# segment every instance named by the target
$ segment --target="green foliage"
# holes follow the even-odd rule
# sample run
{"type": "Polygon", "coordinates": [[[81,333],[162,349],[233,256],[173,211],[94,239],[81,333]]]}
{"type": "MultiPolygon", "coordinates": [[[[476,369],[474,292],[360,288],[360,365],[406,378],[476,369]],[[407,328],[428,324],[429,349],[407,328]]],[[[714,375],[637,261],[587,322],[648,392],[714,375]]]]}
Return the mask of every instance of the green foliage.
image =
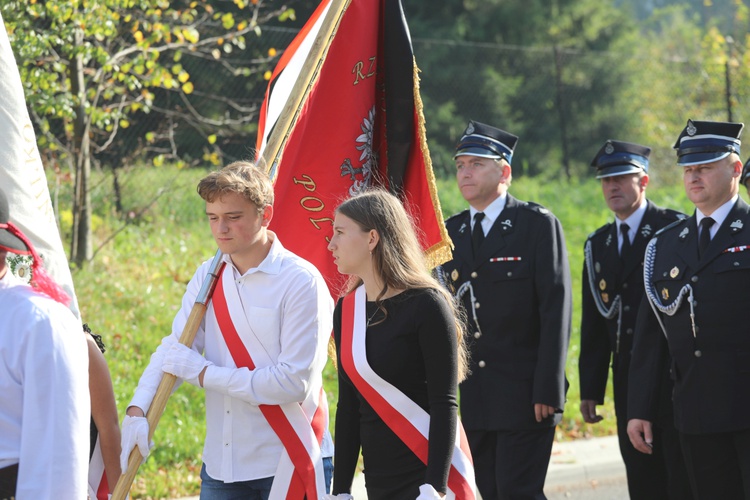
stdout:
{"type": "Polygon", "coordinates": [[[186,161],[184,153],[179,157],[174,137],[176,122],[182,122],[196,135],[205,160],[219,164],[222,141],[208,139],[213,135],[229,136],[231,130],[249,133],[254,130],[256,115],[224,99],[222,84],[228,79],[223,75],[242,75],[259,87],[264,84],[264,74],[271,66],[273,58],[259,50],[249,51],[248,46],[261,35],[261,25],[272,19],[294,19],[294,11],[286,6],[271,6],[256,0],[225,2],[173,0],[48,0],[44,2],[11,0],[1,3],[0,8],[20,69],[28,103],[41,134],[39,144],[43,151],[62,157],[73,155],[75,141],[85,134],[92,139],[94,153],[101,156],[107,150],[115,150],[118,160],[149,152],[157,165],[170,155],[174,161],[186,161]],[[194,78],[194,74],[210,65],[220,78],[194,78]],[[253,63],[239,66],[231,58],[232,52],[241,52],[253,63]],[[163,115],[161,120],[144,120],[151,112],[163,115]],[[86,130],[74,128],[75,118],[82,119],[86,130]],[[83,86],[81,94],[75,91],[78,79],[83,86]],[[135,132],[120,133],[134,126],[135,132]],[[219,96],[212,100],[205,96],[219,96]]]}

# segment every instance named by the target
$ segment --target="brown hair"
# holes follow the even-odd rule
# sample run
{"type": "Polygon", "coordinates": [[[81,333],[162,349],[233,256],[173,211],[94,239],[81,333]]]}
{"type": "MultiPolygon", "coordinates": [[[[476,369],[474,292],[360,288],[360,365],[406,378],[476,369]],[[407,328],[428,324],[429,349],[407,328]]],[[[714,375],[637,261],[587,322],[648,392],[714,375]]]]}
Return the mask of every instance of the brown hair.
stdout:
{"type": "Polygon", "coordinates": [[[273,205],[274,197],[273,185],[268,175],[255,164],[248,161],[238,161],[226,166],[220,170],[212,172],[202,179],[198,184],[197,191],[203,200],[211,203],[226,193],[238,193],[255,205],[260,213],[265,206],[273,205]]]}
{"type": "MultiPolygon", "coordinates": [[[[379,236],[379,242],[372,251],[375,272],[379,275],[384,284],[376,300],[380,309],[387,313],[380,300],[389,288],[398,290],[415,289],[433,289],[445,298],[453,314],[457,334],[458,356],[458,376],[460,381],[466,377],[468,369],[467,353],[464,336],[464,322],[453,298],[431,274],[419,243],[413,221],[405,209],[401,200],[383,189],[371,189],[348,199],[338,206],[336,212],[350,218],[364,231],[376,230],[379,236]]],[[[352,276],[348,281],[347,294],[357,288],[362,282],[358,276],[352,276]]]]}

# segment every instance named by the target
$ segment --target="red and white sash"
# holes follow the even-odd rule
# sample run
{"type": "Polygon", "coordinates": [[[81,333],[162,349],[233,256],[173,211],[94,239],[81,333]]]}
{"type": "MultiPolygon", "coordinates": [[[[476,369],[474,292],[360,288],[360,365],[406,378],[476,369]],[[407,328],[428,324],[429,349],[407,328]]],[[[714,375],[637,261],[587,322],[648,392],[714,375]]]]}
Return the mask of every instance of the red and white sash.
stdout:
{"type": "MultiPolygon", "coordinates": [[[[321,380],[311,390],[307,399],[301,403],[290,403],[279,405],[259,405],[260,410],[285,447],[275,474],[269,500],[303,500],[316,500],[325,495],[324,473],[320,446],[328,415],[327,402],[324,393],[321,380]]],[[[242,311],[240,298],[233,279],[223,280],[223,273],[232,272],[231,266],[227,266],[218,281],[212,299],[213,309],[217,323],[236,366],[255,369],[254,356],[258,366],[268,366],[274,363],[251,330],[244,315],[232,318],[229,310],[242,311]]]]}
{"type": "MultiPolygon", "coordinates": [[[[341,364],[357,389],[394,433],[427,465],[428,443],[430,415],[401,391],[375,373],[367,362],[365,342],[366,338],[366,296],[364,286],[360,286],[355,292],[344,297],[342,307],[341,356],[341,364]]],[[[474,500],[476,488],[472,460],[464,430],[459,419],[448,481],[447,499],[466,500],[474,500]]]]}
{"type": "Polygon", "coordinates": [[[108,500],[110,492],[105,472],[105,467],[101,450],[101,438],[97,433],[97,437],[94,451],[89,463],[88,485],[89,489],[89,500],[108,500]]]}

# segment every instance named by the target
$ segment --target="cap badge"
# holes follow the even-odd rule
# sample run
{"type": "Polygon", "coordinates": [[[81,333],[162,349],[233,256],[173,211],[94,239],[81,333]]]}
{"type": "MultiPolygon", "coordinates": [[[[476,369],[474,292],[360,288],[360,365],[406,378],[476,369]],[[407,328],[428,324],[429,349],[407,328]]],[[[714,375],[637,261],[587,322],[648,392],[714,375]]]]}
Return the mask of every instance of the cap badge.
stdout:
{"type": "Polygon", "coordinates": [[[679,275],[679,271],[678,267],[674,266],[670,271],[670,276],[671,278],[675,278],[679,275]]]}
{"type": "Polygon", "coordinates": [[[506,229],[512,228],[512,223],[510,219],[506,219],[506,220],[501,222],[501,224],[505,230],[506,229]]]}
{"type": "Polygon", "coordinates": [[[470,123],[467,128],[465,132],[468,136],[468,134],[473,134],[475,130],[473,123],[470,123]]]}
{"type": "Polygon", "coordinates": [[[451,273],[451,278],[453,281],[457,281],[459,276],[459,274],[457,270],[455,268],[451,273]]]}
{"type": "Polygon", "coordinates": [[[614,153],[614,147],[612,143],[608,142],[606,146],[605,147],[605,152],[606,154],[610,154],[614,153]]]}
{"type": "Polygon", "coordinates": [[[599,262],[596,262],[594,268],[596,273],[602,272],[601,271],[601,266],[599,262]]]}
{"type": "Polygon", "coordinates": [[[732,232],[736,232],[743,228],[743,222],[739,219],[738,219],[731,223],[730,228],[734,231],[732,232]]]}
{"type": "Polygon", "coordinates": [[[603,278],[601,281],[600,279],[599,286],[600,290],[605,290],[607,285],[605,280],[603,278]]]}
{"type": "Polygon", "coordinates": [[[608,303],[609,302],[609,298],[608,294],[603,292],[602,294],[601,292],[601,297],[604,303],[608,303]]]}
{"type": "Polygon", "coordinates": [[[641,230],[641,235],[645,238],[649,236],[651,234],[652,230],[651,226],[648,224],[646,224],[641,230]]]}
{"type": "Polygon", "coordinates": [[[688,121],[688,127],[687,125],[686,131],[689,136],[693,136],[697,133],[697,129],[691,120],[688,121]]]}
{"type": "Polygon", "coordinates": [[[661,292],[662,297],[664,300],[668,300],[669,298],[669,292],[667,288],[663,288],[661,292]]]}
{"type": "Polygon", "coordinates": [[[681,232],[679,235],[679,238],[684,240],[688,234],[689,232],[689,230],[686,226],[681,232]]]}
{"type": "Polygon", "coordinates": [[[605,244],[606,246],[610,246],[612,240],[612,236],[613,235],[609,234],[606,239],[605,244]]]}

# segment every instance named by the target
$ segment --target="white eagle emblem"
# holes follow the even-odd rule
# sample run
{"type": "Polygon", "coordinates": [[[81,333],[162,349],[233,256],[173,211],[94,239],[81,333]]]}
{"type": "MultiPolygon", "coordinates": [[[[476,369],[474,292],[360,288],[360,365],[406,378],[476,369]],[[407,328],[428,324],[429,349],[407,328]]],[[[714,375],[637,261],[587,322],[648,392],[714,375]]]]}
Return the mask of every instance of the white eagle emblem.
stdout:
{"type": "Polygon", "coordinates": [[[355,167],[349,158],[346,158],[340,168],[342,177],[349,176],[352,184],[349,190],[349,195],[353,196],[367,189],[371,185],[372,179],[372,172],[373,166],[376,162],[375,154],[372,149],[373,141],[373,135],[375,124],[375,106],[373,106],[365,118],[360,126],[362,132],[356,139],[357,144],[356,149],[362,152],[358,160],[360,163],[360,167],[355,167]]]}

